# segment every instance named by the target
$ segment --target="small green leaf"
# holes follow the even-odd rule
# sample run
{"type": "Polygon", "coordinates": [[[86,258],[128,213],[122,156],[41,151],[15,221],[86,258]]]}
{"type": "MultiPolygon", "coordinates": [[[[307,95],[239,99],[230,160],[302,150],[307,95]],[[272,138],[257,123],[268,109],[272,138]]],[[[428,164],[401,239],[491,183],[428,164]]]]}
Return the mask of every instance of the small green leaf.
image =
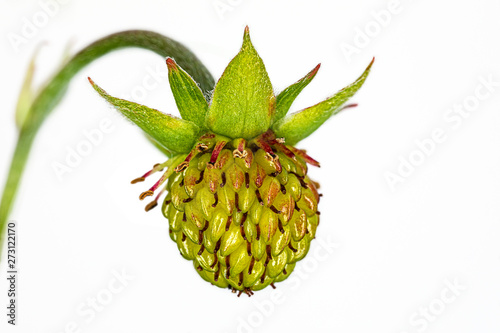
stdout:
{"type": "Polygon", "coordinates": [[[89,78],[89,81],[97,92],[126,117],[137,125],[152,138],[167,150],[179,153],[186,153],[190,151],[195,143],[200,133],[200,128],[194,123],[171,116],[158,111],[136,103],[113,97],[109,95],[89,78]]]}
{"type": "Polygon", "coordinates": [[[351,97],[359,90],[365,81],[369,73],[374,60],[374,58],[360,77],[355,82],[336,93],[335,95],[315,105],[292,114],[276,122],[272,127],[272,129],[278,137],[284,137],[288,145],[294,145],[314,132],[328,119],[333,115],[341,111],[343,106],[347,101],[351,97]]]}
{"type": "Polygon", "coordinates": [[[208,109],[208,104],[204,97],[202,92],[196,83],[187,72],[178,66],[172,58],[166,58],[169,73],[168,76],[173,95],[182,118],[195,123],[201,128],[205,128],[205,120],[208,109]]]}
{"type": "Polygon", "coordinates": [[[285,116],[296,98],[305,87],[310,83],[317,73],[320,67],[320,63],[306,75],[295,83],[291,85],[284,90],[277,96],[276,101],[276,108],[275,121],[279,120],[285,116]]]}
{"type": "Polygon", "coordinates": [[[39,46],[35,51],[30,61],[29,66],[24,79],[19,96],[16,108],[15,118],[18,129],[22,127],[25,121],[28,116],[29,111],[35,96],[33,85],[33,77],[35,69],[35,61],[39,51],[41,47],[39,46]]]}
{"type": "Polygon", "coordinates": [[[275,110],[276,101],[271,83],[262,60],[251,43],[248,27],[246,26],[241,50],[233,59],[226,68],[215,88],[207,119],[207,126],[214,132],[232,138],[241,138],[250,139],[266,131],[270,126],[275,110]]]}

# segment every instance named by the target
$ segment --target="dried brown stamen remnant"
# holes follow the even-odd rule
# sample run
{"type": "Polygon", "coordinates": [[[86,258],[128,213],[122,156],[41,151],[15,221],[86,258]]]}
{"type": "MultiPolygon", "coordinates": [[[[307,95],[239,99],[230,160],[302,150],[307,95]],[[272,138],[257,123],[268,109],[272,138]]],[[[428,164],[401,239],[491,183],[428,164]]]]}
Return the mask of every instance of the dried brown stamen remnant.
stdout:
{"type": "Polygon", "coordinates": [[[248,154],[246,150],[245,151],[246,144],[246,140],[245,140],[241,138],[233,141],[233,146],[235,146],[235,148],[233,151],[233,157],[242,159],[246,158],[248,154]]]}
{"type": "Polygon", "coordinates": [[[142,195],[139,196],[140,200],[144,200],[146,197],[151,196],[155,193],[154,192],[150,190],[146,191],[140,194],[142,195]]]}
{"type": "Polygon", "coordinates": [[[158,194],[154,200],[152,201],[147,205],[146,204],[145,211],[147,212],[151,210],[157,206],[158,205],[158,201],[159,199],[166,190],[166,187],[163,187],[161,191],[158,194]]]}
{"type": "Polygon", "coordinates": [[[164,164],[163,164],[158,163],[154,165],[153,168],[140,177],[137,178],[131,181],[131,184],[135,184],[139,182],[142,182],[148,177],[156,172],[163,170],[164,166],[164,164]]]}
{"type": "Polygon", "coordinates": [[[149,211],[156,207],[158,204],[159,203],[155,200],[146,205],[145,210],[146,211],[148,212],[149,211]]]}

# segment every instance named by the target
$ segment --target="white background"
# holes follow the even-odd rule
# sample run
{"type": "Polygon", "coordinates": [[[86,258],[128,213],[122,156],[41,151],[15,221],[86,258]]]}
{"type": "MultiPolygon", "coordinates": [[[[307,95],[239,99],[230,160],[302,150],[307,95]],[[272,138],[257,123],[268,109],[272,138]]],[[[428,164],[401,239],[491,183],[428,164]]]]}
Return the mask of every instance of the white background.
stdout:
{"type": "MultiPolygon", "coordinates": [[[[47,42],[37,60],[36,84],[41,84],[57,67],[67,44],[72,41],[72,52],[109,33],[136,28],[153,30],[179,40],[193,50],[217,79],[239,48],[244,26],[248,23],[255,47],[263,58],[276,91],[280,91],[321,62],[320,72],[293,105],[292,111],[312,105],[353,81],[375,55],[372,73],[354,100],[360,107],[339,114],[299,146],[321,161],[322,168],[310,170],[312,177],[322,183],[321,223],[307,259],[297,266],[295,278],[279,284],[275,292],[268,288],[249,299],[212,286],[201,280],[190,262],[182,259],[168,235],[167,222],[158,209],[145,213],[137,195],[149,187],[149,183],[131,186],[129,182],[163,159],[135,127],[117,117],[90,87],[85,77],[90,76],[112,95],[125,96],[141,86],[149,68],[167,70],[163,59],[148,51],[127,49],[107,56],[87,67],[73,79],[69,92],[39,132],[29,162],[11,218],[18,223],[19,245],[18,326],[6,325],[7,288],[4,264],[0,276],[0,332],[301,332],[500,332],[500,95],[499,1],[468,1],[401,0],[389,17],[379,14],[392,8],[388,1],[258,1],[254,0],[188,1],[67,1],[16,50],[8,38],[14,34],[21,35],[22,27],[43,9],[39,2],[6,0],[0,3],[1,96],[0,129],[0,184],[4,183],[16,139],[14,113],[18,92],[30,58],[38,44],[47,42]],[[83,133],[98,128],[102,119],[109,119],[114,127],[81,163],[59,179],[53,169],[54,162],[64,163],[69,151],[86,140],[83,133]],[[124,271],[133,277],[119,293],[110,294],[108,285],[114,283],[114,274],[124,271]],[[445,138],[425,154],[416,142],[427,141],[437,129],[445,138]],[[399,167],[405,173],[392,188],[386,178],[389,172],[397,176],[399,167]],[[464,119],[453,112],[453,107],[465,105],[471,110],[464,119]],[[87,303],[96,296],[106,303],[95,312],[87,303]],[[490,92],[481,82],[482,78],[496,82],[490,92]],[[400,161],[410,159],[418,165],[404,169],[400,161]],[[320,240],[335,247],[329,254],[320,245],[320,240]],[[348,44],[358,52],[350,55],[341,50],[348,44]],[[459,289],[450,289],[449,284],[459,284],[459,289]],[[216,9],[222,3],[228,11],[216,9]]],[[[143,103],[169,113],[177,113],[166,78],[155,89],[148,91],[143,103]]]]}

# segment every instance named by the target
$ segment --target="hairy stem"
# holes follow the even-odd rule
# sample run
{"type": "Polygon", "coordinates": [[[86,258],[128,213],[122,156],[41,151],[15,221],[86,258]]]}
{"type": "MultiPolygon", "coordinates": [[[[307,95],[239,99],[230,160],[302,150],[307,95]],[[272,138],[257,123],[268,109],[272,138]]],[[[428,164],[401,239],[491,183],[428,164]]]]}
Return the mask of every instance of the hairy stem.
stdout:
{"type": "Polygon", "coordinates": [[[17,143],[11,163],[6,183],[0,204],[0,257],[4,242],[6,226],[29,154],[34,139],[42,123],[63,97],[72,78],[85,66],[100,57],[112,51],[128,47],[137,47],[150,50],[164,57],[173,57],[178,64],[188,72],[199,85],[205,95],[214,87],[215,83],[214,79],[205,67],[193,53],[181,44],[160,34],[148,31],[133,30],[113,34],[103,38],[87,46],[68,61],[40,92],[31,105],[26,120],[20,129],[17,143]]]}

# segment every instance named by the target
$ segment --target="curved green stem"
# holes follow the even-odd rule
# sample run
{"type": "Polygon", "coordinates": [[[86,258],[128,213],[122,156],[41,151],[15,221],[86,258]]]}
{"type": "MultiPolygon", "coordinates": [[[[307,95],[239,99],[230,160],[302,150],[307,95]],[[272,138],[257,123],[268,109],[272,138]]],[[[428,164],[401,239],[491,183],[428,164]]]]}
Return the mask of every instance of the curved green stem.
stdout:
{"type": "Polygon", "coordinates": [[[68,61],[40,92],[31,105],[26,119],[21,127],[17,143],[11,163],[6,183],[0,204],[0,255],[3,248],[4,236],[8,218],[14,202],[15,197],[29,154],[33,141],[42,123],[63,97],[71,80],[76,73],[92,61],[112,51],[128,47],[137,47],[150,50],[164,57],[173,57],[179,65],[187,71],[200,86],[205,95],[214,87],[215,83],[214,79],[205,67],[193,53],[181,44],[169,38],[153,32],[135,30],[117,33],[103,38],[87,46],[68,61]]]}

